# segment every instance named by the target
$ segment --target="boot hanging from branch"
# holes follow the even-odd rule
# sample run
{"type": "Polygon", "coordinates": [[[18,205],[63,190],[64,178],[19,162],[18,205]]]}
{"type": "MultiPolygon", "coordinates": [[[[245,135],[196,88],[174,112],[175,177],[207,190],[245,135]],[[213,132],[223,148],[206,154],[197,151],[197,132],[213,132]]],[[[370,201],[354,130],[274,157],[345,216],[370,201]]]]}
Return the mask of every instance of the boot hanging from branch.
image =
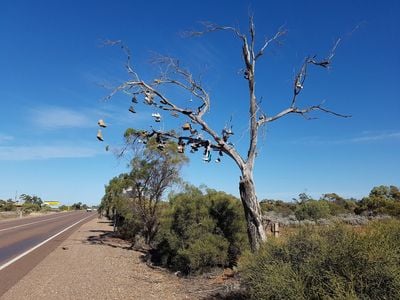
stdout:
{"type": "Polygon", "coordinates": [[[98,119],[98,125],[103,128],[106,128],[107,126],[104,121],[105,120],[100,119],[99,121],[98,119]]]}
{"type": "Polygon", "coordinates": [[[294,90],[295,95],[298,95],[303,88],[305,72],[306,72],[306,67],[304,66],[303,65],[302,69],[298,75],[296,76],[294,90]]]}
{"type": "Polygon", "coordinates": [[[177,152],[182,154],[182,152],[183,154],[185,150],[185,146],[183,145],[178,145],[177,148],[177,152]]]}
{"type": "Polygon", "coordinates": [[[300,90],[303,89],[303,85],[298,81],[296,81],[296,89],[300,90]]]}
{"type": "Polygon", "coordinates": [[[182,129],[185,130],[191,130],[192,128],[190,123],[187,122],[183,124],[182,129]]]}
{"type": "Polygon", "coordinates": [[[131,102],[137,104],[138,102],[137,98],[135,97],[137,96],[133,96],[131,102]]]}
{"type": "Polygon", "coordinates": [[[234,134],[232,130],[232,126],[228,128],[225,127],[222,131],[222,135],[224,142],[228,142],[227,141],[231,135],[235,135],[234,134]]]}
{"type": "Polygon", "coordinates": [[[198,132],[196,129],[190,129],[190,132],[193,137],[195,135],[199,133],[198,132]]]}
{"type": "Polygon", "coordinates": [[[250,74],[248,70],[246,69],[244,72],[244,77],[247,81],[250,77],[250,74]]]}
{"type": "Polygon", "coordinates": [[[101,130],[99,129],[97,133],[97,139],[100,141],[104,141],[101,130]]]}
{"type": "Polygon", "coordinates": [[[129,108],[129,112],[133,113],[137,113],[136,112],[133,106],[130,106],[129,108]]]}
{"type": "Polygon", "coordinates": [[[165,145],[168,140],[168,138],[164,137],[161,133],[157,133],[156,137],[156,141],[158,144],[162,144],[165,145]]]}
{"type": "Polygon", "coordinates": [[[181,140],[183,139],[179,139],[177,149],[178,153],[184,153],[185,149],[185,143],[181,140]]]}
{"type": "Polygon", "coordinates": [[[208,140],[206,145],[203,158],[203,161],[208,162],[212,161],[211,160],[211,144],[208,140]]]}
{"type": "Polygon", "coordinates": [[[161,120],[161,115],[158,113],[152,113],[152,116],[155,120],[155,122],[160,122],[161,120]]]}
{"type": "Polygon", "coordinates": [[[145,96],[144,100],[146,104],[151,105],[153,104],[153,100],[154,96],[151,92],[151,91],[146,90],[145,92],[145,96]]]}
{"type": "Polygon", "coordinates": [[[207,151],[206,155],[204,155],[203,160],[203,161],[208,162],[212,161],[211,160],[211,156],[212,156],[210,151],[207,151]]]}
{"type": "Polygon", "coordinates": [[[198,151],[199,145],[196,143],[192,143],[191,146],[191,151],[189,152],[193,153],[198,151]]]}

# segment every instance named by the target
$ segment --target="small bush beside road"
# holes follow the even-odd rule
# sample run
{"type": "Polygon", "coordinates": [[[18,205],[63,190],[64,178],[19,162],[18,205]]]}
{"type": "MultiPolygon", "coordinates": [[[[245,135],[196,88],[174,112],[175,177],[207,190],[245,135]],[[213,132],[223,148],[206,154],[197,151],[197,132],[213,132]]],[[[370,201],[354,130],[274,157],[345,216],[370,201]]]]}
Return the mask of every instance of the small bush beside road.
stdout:
{"type": "Polygon", "coordinates": [[[234,266],[238,257],[248,246],[244,217],[239,200],[231,195],[213,190],[208,190],[204,193],[194,187],[187,187],[184,192],[174,195],[170,198],[169,207],[165,210],[154,254],[154,260],[158,263],[174,270],[178,270],[186,274],[203,272],[217,266],[221,267],[234,266]]]}

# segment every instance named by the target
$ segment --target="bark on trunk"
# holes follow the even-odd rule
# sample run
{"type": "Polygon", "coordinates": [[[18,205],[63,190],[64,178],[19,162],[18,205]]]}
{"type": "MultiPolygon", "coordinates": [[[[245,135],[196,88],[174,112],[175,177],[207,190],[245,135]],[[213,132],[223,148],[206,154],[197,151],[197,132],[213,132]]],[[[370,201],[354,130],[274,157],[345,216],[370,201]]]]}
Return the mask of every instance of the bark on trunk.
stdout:
{"type": "Polygon", "coordinates": [[[257,250],[260,246],[262,242],[266,241],[266,235],[263,227],[262,220],[262,216],[260,206],[257,200],[255,190],[255,186],[251,176],[247,174],[243,174],[240,180],[239,187],[240,195],[244,210],[247,223],[247,230],[251,248],[253,252],[257,250]]]}

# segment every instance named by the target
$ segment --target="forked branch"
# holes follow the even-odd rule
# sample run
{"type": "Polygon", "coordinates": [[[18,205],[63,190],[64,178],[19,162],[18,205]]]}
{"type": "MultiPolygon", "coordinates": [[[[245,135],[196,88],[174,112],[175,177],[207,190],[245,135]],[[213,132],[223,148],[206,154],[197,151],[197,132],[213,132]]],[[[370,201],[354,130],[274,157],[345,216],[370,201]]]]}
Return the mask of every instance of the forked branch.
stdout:
{"type": "Polygon", "coordinates": [[[324,59],[318,60],[315,55],[312,57],[306,57],[299,71],[296,75],[294,80],[293,89],[293,94],[290,106],[272,117],[268,117],[265,115],[260,116],[258,122],[258,126],[262,126],[263,124],[277,120],[284,116],[288,115],[293,113],[302,115],[305,119],[314,119],[308,115],[313,111],[321,111],[325,113],[331,114],[338,117],[348,118],[352,115],[346,115],[333,111],[322,106],[324,104],[314,105],[301,109],[296,106],[297,102],[298,96],[304,88],[305,83],[308,73],[308,67],[311,65],[324,68],[328,68],[331,66],[332,60],[335,55],[335,52],[341,40],[339,37],[335,43],[330,52],[328,56],[324,59]]]}

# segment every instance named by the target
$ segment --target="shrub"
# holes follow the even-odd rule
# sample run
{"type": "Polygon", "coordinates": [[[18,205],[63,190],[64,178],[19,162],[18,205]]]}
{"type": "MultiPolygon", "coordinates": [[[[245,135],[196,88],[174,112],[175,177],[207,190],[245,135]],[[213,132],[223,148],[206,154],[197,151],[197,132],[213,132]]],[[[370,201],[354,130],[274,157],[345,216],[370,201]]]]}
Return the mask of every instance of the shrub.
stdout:
{"type": "Polygon", "coordinates": [[[17,208],[14,202],[11,200],[10,199],[6,201],[0,199],[0,211],[15,211],[17,208]]]}
{"type": "Polygon", "coordinates": [[[238,256],[248,245],[243,213],[240,203],[236,198],[224,193],[208,189],[204,195],[199,189],[192,187],[187,187],[185,192],[171,196],[169,209],[165,210],[162,218],[160,231],[157,237],[158,242],[152,258],[154,262],[186,274],[203,272],[217,266],[231,266],[235,264],[238,256]]]}
{"type": "Polygon", "coordinates": [[[130,215],[126,215],[125,217],[119,217],[118,220],[119,218],[118,234],[123,238],[135,244],[135,241],[138,234],[140,234],[143,229],[142,223],[140,222],[138,218],[135,218],[130,215]]]}
{"type": "Polygon", "coordinates": [[[395,201],[391,199],[384,198],[372,196],[373,197],[367,197],[363,198],[360,202],[360,208],[357,212],[359,213],[366,212],[370,215],[389,215],[393,216],[398,217],[400,216],[400,201],[395,201]]]}
{"type": "Polygon", "coordinates": [[[23,212],[26,214],[28,214],[32,212],[36,212],[41,210],[41,209],[40,205],[32,203],[24,203],[22,207],[23,212]]]}
{"type": "Polygon", "coordinates": [[[62,205],[58,207],[58,210],[61,211],[67,211],[71,208],[68,207],[70,206],[62,205]]]}
{"type": "Polygon", "coordinates": [[[292,215],[296,208],[296,204],[295,203],[285,202],[281,200],[264,200],[259,203],[263,212],[268,212],[272,211],[282,216],[282,217],[286,217],[290,215],[292,215]]]}
{"type": "Polygon", "coordinates": [[[330,214],[330,207],[327,201],[323,200],[314,200],[310,199],[303,202],[298,205],[295,211],[295,215],[298,220],[306,220],[304,219],[316,220],[328,217],[330,214]]]}
{"type": "Polygon", "coordinates": [[[245,217],[243,211],[243,207],[239,200],[232,196],[225,193],[212,190],[207,190],[206,196],[210,202],[209,213],[213,220],[215,220],[214,234],[222,234],[226,238],[229,243],[228,250],[228,263],[230,266],[235,265],[238,257],[243,250],[247,248],[249,243],[246,228],[245,217]]]}
{"type": "Polygon", "coordinates": [[[240,266],[243,282],[247,286],[250,299],[400,299],[400,222],[393,220],[387,221],[373,222],[365,228],[364,232],[357,232],[353,229],[339,224],[333,226],[321,228],[305,227],[284,240],[270,240],[254,255],[248,254],[243,256],[240,262],[240,266]]]}
{"type": "Polygon", "coordinates": [[[187,248],[181,248],[177,251],[177,255],[173,259],[173,263],[176,268],[187,274],[198,271],[202,272],[216,266],[222,266],[226,265],[228,258],[228,252],[229,242],[224,237],[214,234],[208,233],[191,242],[187,248]]]}
{"type": "Polygon", "coordinates": [[[40,211],[43,212],[48,212],[53,211],[52,207],[48,206],[49,205],[45,205],[41,207],[40,211]]]}

